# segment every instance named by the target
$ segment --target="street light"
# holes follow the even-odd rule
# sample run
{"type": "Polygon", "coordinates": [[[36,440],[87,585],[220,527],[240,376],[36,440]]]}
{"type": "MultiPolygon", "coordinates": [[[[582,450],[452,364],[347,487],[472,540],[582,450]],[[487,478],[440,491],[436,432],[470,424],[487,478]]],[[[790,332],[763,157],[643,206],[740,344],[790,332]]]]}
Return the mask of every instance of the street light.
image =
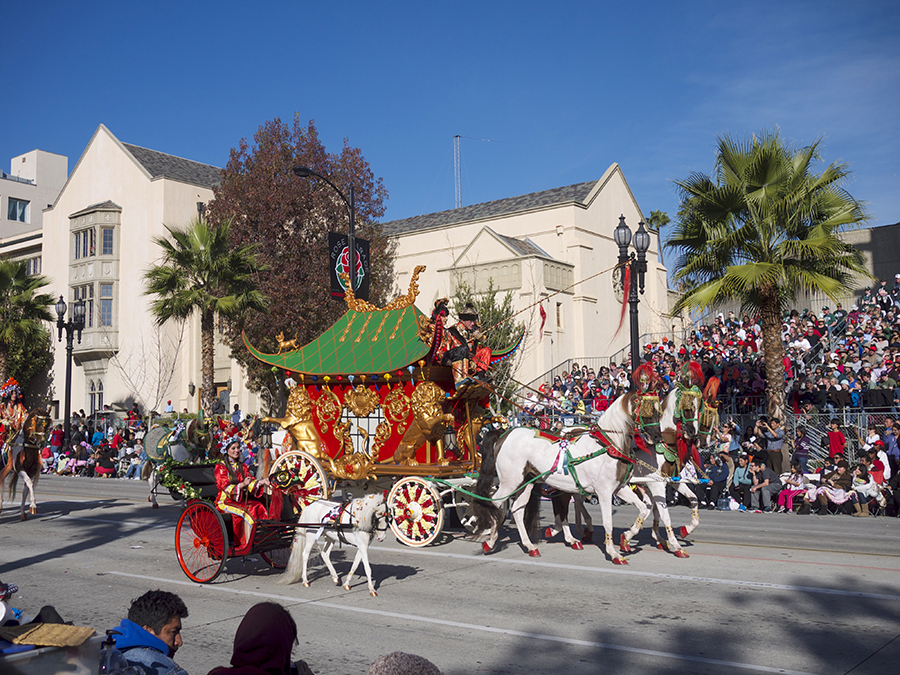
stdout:
{"type": "Polygon", "coordinates": [[[64,329],[67,337],[66,348],[66,371],[64,417],[64,432],[63,447],[68,448],[70,439],[71,423],[71,379],[72,369],[73,341],[76,332],[79,345],[81,341],[82,332],[85,326],[85,320],[86,308],[83,300],[78,300],[75,304],[73,310],[73,317],[65,321],[67,307],[62,294],[55,306],[58,317],[57,325],[59,333],[59,342],[62,338],[64,329]]]}
{"type": "Polygon", "coordinates": [[[349,258],[348,262],[350,270],[349,278],[350,290],[356,292],[355,282],[354,282],[356,270],[355,231],[355,196],[353,184],[351,183],[349,191],[349,200],[335,184],[323,175],[305,166],[296,166],[291,171],[298,177],[307,177],[314,176],[324,181],[334,189],[345,203],[349,210],[349,232],[348,236],[349,258]]]}
{"type": "Polygon", "coordinates": [[[644,220],[639,221],[639,226],[633,237],[630,229],[625,222],[625,218],[622,214],[618,225],[614,231],[614,239],[619,248],[619,256],[618,260],[621,272],[624,276],[626,265],[631,269],[631,275],[628,301],[630,306],[631,362],[632,373],[640,364],[640,352],[638,340],[638,291],[643,295],[645,282],[645,274],[647,270],[646,253],[650,245],[650,234],[646,231],[644,220]],[[633,243],[636,254],[628,252],[628,245],[633,243]]]}

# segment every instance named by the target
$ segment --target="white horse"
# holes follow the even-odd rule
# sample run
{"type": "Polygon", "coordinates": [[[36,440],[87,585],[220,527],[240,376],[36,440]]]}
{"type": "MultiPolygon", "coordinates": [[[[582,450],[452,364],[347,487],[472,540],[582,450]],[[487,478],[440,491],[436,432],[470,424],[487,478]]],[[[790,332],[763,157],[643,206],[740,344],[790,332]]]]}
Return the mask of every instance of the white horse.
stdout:
{"type": "Polygon", "coordinates": [[[383,541],[389,526],[384,494],[379,493],[352,500],[345,504],[323,500],[314,501],[304,508],[300,516],[289,561],[286,569],[276,583],[283,585],[294,583],[302,576],[303,587],[308,587],[307,566],[312,549],[323,535],[326,543],[320,545],[321,555],[336,585],[340,585],[340,579],[330,559],[330,554],[335,544],[340,541],[357,547],[357,552],[343,586],[344,590],[350,590],[351,580],[361,561],[367,576],[369,593],[373,598],[378,596],[373,584],[368,556],[368,547],[373,537],[379,542],[383,541]]]}
{"type": "MultiPolygon", "coordinates": [[[[665,539],[671,551],[679,558],[689,557],[679,544],[673,532],[666,496],[667,474],[670,470],[668,460],[654,448],[649,448],[649,452],[639,452],[637,456],[640,461],[635,468],[632,479],[637,478],[649,495],[648,500],[653,510],[654,519],[651,533],[658,546],[663,548],[658,533],[660,517],[666,530],[665,539]]],[[[701,403],[701,396],[694,391],[675,388],[663,399],[660,422],[660,427],[666,446],[673,448],[677,446],[677,434],[681,434],[686,443],[690,443],[698,438],[701,403]]],[[[645,514],[641,513],[631,528],[623,534],[620,540],[620,549],[624,552],[631,552],[630,542],[643,526],[645,514]]],[[[696,501],[696,497],[686,484],[678,483],[678,490],[696,501]]],[[[693,512],[699,523],[699,512],[694,508],[693,512]]],[[[620,491],[619,496],[632,491],[628,489],[620,491]]]]}
{"type": "MultiPolygon", "coordinates": [[[[500,527],[508,510],[499,508],[491,502],[508,498],[513,499],[510,508],[522,542],[532,557],[540,556],[538,549],[531,541],[525,527],[524,511],[531,495],[535,476],[552,487],[568,493],[590,492],[599,497],[605,536],[604,547],[614,564],[628,564],[614,550],[612,534],[612,495],[625,479],[624,464],[613,455],[627,457],[637,416],[642,402],[638,392],[629,392],[616,399],[597,421],[599,429],[583,433],[575,439],[560,442],[547,439],[533,429],[517,428],[508,432],[484,459],[475,493],[488,498],[494,475],[500,479],[496,494],[503,496],[489,501],[474,499],[473,506],[477,520],[477,530],[489,532],[482,548],[488,554],[497,542],[500,527]]],[[[633,503],[644,518],[649,513],[649,509],[635,496],[633,503]]],[[[574,547],[573,538],[567,532],[567,539],[574,547]]]]}

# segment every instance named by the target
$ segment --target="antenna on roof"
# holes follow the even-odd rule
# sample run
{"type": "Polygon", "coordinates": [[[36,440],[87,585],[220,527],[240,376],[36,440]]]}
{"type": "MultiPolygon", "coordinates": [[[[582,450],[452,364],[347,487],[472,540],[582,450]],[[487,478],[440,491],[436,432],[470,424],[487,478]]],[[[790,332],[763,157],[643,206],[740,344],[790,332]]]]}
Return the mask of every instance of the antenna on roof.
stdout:
{"type": "Polygon", "coordinates": [[[453,137],[454,149],[454,165],[455,187],[455,208],[461,208],[461,192],[460,169],[460,135],[456,135],[453,137]]]}

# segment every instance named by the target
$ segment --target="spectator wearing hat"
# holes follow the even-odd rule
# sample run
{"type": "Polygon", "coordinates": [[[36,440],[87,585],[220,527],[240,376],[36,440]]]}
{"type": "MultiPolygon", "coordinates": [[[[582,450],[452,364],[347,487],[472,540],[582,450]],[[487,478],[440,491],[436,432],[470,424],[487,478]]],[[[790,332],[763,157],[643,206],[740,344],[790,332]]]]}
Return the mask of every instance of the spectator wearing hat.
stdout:
{"type": "Polygon", "coordinates": [[[166,406],[164,410],[164,413],[169,414],[174,413],[174,407],[171,400],[168,400],[166,406]]]}

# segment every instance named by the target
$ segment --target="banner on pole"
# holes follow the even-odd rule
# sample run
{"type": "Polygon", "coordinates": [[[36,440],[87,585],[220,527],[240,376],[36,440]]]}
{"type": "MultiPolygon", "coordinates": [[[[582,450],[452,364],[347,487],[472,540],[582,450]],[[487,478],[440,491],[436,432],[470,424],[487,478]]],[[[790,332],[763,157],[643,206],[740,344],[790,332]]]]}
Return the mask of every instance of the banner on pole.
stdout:
{"type": "MultiPolygon", "coordinates": [[[[331,292],[332,298],[343,299],[347,289],[339,276],[342,272],[350,277],[350,261],[348,235],[344,233],[328,232],[329,258],[329,268],[331,292]]],[[[356,237],[355,242],[356,255],[355,264],[356,269],[353,278],[354,293],[357,298],[365,301],[369,300],[369,241],[356,237]]]]}

